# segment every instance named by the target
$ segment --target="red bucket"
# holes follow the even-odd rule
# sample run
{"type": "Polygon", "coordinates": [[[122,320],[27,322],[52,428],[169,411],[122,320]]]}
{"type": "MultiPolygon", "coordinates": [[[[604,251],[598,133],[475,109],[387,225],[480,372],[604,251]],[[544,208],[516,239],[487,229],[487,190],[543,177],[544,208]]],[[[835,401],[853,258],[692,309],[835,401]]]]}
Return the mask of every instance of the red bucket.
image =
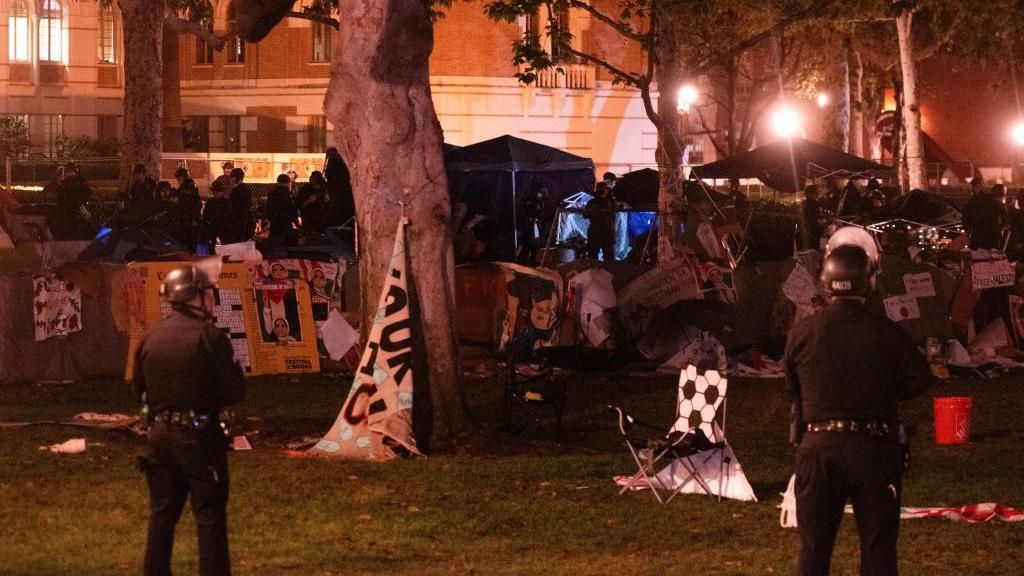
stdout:
{"type": "Polygon", "coordinates": [[[970,436],[972,399],[968,397],[935,397],[934,402],[935,438],[937,444],[964,444],[969,442],[970,436]]]}

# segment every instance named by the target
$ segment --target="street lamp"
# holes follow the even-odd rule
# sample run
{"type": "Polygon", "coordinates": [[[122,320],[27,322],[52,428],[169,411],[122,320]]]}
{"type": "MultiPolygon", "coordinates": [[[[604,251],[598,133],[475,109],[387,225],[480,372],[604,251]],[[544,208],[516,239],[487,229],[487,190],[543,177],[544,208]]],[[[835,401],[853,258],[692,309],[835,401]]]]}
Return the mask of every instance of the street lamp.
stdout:
{"type": "Polygon", "coordinates": [[[677,110],[684,112],[689,112],[691,106],[696,103],[698,96],[697,88],[691,84],[686,84],[680,88],[677,97],[677,110]]]}
{"type": "Polygon", "coordinates": [[[1024,147],[1024,121],[1018,121],[1012,126],[1011,133],[1011,137],[1016,145],[1024,147]]]}
{"type": "Polygon", "coordinates": [[[774,133],[780,138],[788,139],[799,135],[802,132],[800,115],[794,109],[787,105],[783,105],[772,113],[771,120],[771,126],[774,133]]]}

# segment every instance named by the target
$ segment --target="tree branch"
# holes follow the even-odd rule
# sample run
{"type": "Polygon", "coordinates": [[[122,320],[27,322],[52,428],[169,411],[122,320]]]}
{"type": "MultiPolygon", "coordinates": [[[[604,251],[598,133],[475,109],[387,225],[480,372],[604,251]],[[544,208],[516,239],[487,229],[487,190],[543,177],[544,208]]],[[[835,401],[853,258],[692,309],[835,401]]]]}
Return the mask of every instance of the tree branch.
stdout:
{"type": "Polygon", "coordinates": [[[614,29],[620,34],[626,38],[642,43],[646,41],[645,35],[636,33],[629,24],[616,20],[604,14],[591,5],[578,0],[570,0],[570,6],[590,13],[594,18],[606,24],[614,29]]]}
{"type": "Polygon", "coordinates": [[[290,11],[285,14],[285,17],[297,19],[307,20],[324,24],[331,26],[334,30],[340,30],[340,24],[337,19],[311,12],[304,12],[290,11]]]}
{"type": "Polygon", "coordinates": [[[743,40],[730,49],[724,54],[715,55],[707,59],[696,67],[695,73],[703,72],[707,68],[722,60],[726,55],[730,56],[741,53],[769,38],[791,24],[802,20],[825,8],[837,0],[815,0],[811,5],[804,9],[781,19],[766,29],[743,40]]]}
{"type": "Polygon", "coordinates": [[[635,74],[627,72],[600,58],[585,53],[578,50],[567,44],[563,44],[560,48],[581,59],[604,68],[627,84],[640,88],[642,88],[645,82],[643,78],[635,74]]]}
{"type": "Polygon", "coordinates": [[[208,29],[200,23],[187,20],[178,17],[169,12],[165,16],[164,21],[164,25],[174,33],[192,35],[214,46],[217,51],[222,50],[225,44],[225,37],[220,37],[215,35],[208,29]]]}

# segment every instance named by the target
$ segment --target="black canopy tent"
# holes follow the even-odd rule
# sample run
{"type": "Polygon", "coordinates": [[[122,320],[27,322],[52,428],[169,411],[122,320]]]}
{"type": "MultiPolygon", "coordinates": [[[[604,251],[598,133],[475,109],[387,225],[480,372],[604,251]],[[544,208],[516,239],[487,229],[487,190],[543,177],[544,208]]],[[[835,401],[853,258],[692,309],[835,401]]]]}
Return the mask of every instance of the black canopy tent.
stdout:
{"type": "Polygon", "coordinates": [[[800,138],[779,140],[761,147],[721,160],[693,168],[692,175],[701,179],[758,178],[765,184],[779,191],[792,193],[801,190],[807,178],[835,177],[864,179],[871,177],[886,178],[892,176],[892,168],[800,138]]]}
{"type": "Polygon", "coordinates": [[[553,210],[564,198],[581,191],[591,191],[595,182],[593,161],[555,148],[507,135],[445,152],[445,160],[452,204],[464,203],[470,213],[483,215],[497,222],[501,231],[499,254],[513,259],[519,247],[518,230],[518,213],[521,195],[542,188],[547,190],[548,209],[553,210]]]}
{"type": "Polygon", "coordinates": [[[656,210],[659,190],[659,171],[651,168],[643,168],[624,174],[619,177],[614,190],[616,200],[627,203],[634,208],[648,208],[656,210]]]}

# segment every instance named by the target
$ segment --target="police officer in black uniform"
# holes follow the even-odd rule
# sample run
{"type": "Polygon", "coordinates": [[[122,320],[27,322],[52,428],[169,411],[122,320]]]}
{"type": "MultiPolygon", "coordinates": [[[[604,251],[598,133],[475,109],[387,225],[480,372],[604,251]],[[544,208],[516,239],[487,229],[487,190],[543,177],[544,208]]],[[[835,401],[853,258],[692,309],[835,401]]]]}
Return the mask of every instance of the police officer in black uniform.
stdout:
{"type": "Polygon", "coordinates": [[[874,290],[877,265],[859,245],[836,246],[825,258],[821,279],[832,297],[829,308],[795,326],[788,338],[785,357],[787,383],[792,394],[798,430],[805,431],[797,449],[795,493],[801,544],[799,575],[828,575],[832,550],[847,499],[852,502],[861,543],[861,575],[897,575],[897,543],[903,454],[898,439],[898,402],[915,397],[931,384],[931,374],[924,358],[901,327],[865,306],[865,298],[874,290]]]}
{"type": "Polygon", "coordinates": [[[228,496],[227,437],[220,411],[224,407],[241,401],[247,392],[242,368],[234,361],[232,348],[226,335],[211,322],[214,303],[214,292],[217,263],[202,262],[173,270],[161,281],[161,294],[172,306],[171,315],[142,339],[135,356],[134,383],[136,392],[147,407],[150,426],[146,453],[142,460],[149,488],[151,509],[144,569],[145,575],[169,575],[175,527],[189,493],[199,541],[200,575],[230,575],[226,510],[228,496]]]}

